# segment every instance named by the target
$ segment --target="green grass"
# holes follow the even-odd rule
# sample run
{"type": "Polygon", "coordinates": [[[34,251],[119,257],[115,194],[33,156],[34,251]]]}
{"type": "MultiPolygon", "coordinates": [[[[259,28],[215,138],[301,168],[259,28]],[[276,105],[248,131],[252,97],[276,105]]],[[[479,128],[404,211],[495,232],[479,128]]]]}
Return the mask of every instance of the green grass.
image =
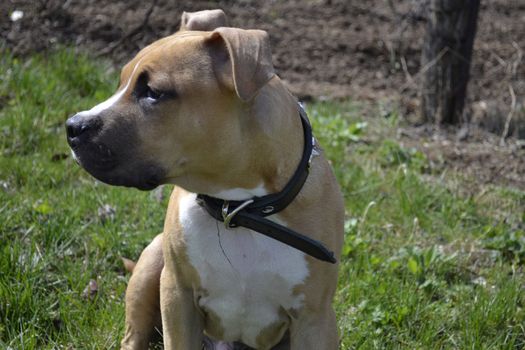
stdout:
{"type": "MultiPolygon", "coordinates": [[[[475,193],[461,192],[461,176],[437,173],[421,152],[401,147],[392,131],[400,123],[394,114],[388,119],[362,117],[356,102],[309,104],[308,110],[316,134],[333,164],[344,192],[347,212],[345,245],[336,304],[343,349],[521,349],[525,347],[525,193],[511,188],[486,187],[475,193]]],[[[169,187],[163,190],[164,198],[159,200],[159,194],[108,186],[96,182],[71,159],[65,140],[64,123],[68,115],[96,104],[110,95],[117,82],[117,72],[109,65],[66,50],[20,61],[3,52],[0,62],[0,348],[23,349],[48,349],[63,348],[96,349],[117,348],[123,333],[124,308],[123,297],[128,276],[124,273],[120,256],[136,258],[142,249],[161,230],[169,187]],[[90,281],[96,279],[99,291],[93,299],[83,297],[83,291],[90,281]],[[99,211],[107,204],[116,212],[105,217],[99,211]]]]}

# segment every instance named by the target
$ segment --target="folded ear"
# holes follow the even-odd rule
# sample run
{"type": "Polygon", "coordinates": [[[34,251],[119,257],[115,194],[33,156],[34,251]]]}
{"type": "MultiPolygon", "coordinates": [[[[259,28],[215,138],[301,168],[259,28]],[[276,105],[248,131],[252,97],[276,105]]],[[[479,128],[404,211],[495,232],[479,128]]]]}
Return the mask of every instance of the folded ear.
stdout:
{"type": "Polygon", "coordinates": [[[237,28],[231,28],[221,27],[212,32],[207,40],[211,48],[211,53],[216,74],[220,82],[227,87],[234,89],[240,99],[246,101],[252,99],[256,94],[275,74],[274,68],[272,62],[272,57],[268,34],[264,31],[260,30],[245,30],[237,28]]]}
{"type": "Polygon", "coordinates": [[[181,19],[180,31],[190,30],[191,31],[211,31],[219,27],[227,26],[227,21],[225,13],[220,9],[216,9],[212,10],[206,10],[195,12],[183,12],[181,19]]]}

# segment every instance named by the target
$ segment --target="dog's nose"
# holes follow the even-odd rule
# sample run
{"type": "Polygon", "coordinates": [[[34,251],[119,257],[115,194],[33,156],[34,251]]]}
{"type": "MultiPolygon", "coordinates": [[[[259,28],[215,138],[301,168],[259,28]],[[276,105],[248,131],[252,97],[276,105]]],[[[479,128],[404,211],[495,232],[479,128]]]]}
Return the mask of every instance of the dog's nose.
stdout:
{"type": "Polygon", "coordinates": [[[66,129],[67,137],[68,141],[71,146],[77,145],[80,141],[88,137],[100,129],[101,125],[99,118],[91,116],[86,115],[82,113],[78,113],[66,120],[66,129]]]}

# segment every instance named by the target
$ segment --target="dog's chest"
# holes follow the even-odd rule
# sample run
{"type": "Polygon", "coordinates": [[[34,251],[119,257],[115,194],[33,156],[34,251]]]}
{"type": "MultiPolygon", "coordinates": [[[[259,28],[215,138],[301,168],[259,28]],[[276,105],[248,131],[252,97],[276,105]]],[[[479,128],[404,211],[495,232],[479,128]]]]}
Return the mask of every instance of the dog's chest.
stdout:
{"type": "Polygon", "coordinates": [[[294,288],[304,282],[308,275],[308,267],[303,253],[254,231],[244,228],[226,229],[222,223],[215,220],[195,202],[195,195],[188,195],[180,200],[180,220],[190,263],[196,270],[199,276],[202,291],[198,291],[199,305],[204,311],[213,313],[220,321],[220,325],[224,332],[224,341],[240,340],[249,345],[256,344],[256,338],[265,328],[280,321],[281,312],[302,307],[304,295],[294,293],[294,288]]]}

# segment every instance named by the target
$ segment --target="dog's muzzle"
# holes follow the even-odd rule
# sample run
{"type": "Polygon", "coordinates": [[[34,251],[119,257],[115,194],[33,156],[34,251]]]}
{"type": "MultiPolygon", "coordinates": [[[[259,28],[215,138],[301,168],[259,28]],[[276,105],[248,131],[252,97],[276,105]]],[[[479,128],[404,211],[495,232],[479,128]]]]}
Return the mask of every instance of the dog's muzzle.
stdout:
{"type": "Polygon", "coordinates": [[[99,171],[108,171],[115,167],[117,162],[113,151],[103,143],[99,142],[95,142],[94,138],[99,133],[102,128],[102,122],[100,118],[86,115],[81,112],[69,118],[66,122],[66,131],[68,143],[75,155],[77,161],[83,166],[87,168],[93,168],[99,171]]]}
{"type": "Polygon", "coordinates": [[[97,179],[105,183],[118,186],[133,187],[143,190],[150,190],[161,184],[164,177],[165,171],[152,160],[145,159],[139,156],[137,151],[136,140],[129,125],[120,125],[120,127],[109,130],[105,128],[101,117],[84,112],[80,112],[66,120],[67,141],[73,152],[76,161],[89,173],[97,179]],[[125,133],[121,134],[120,129],[126,129],[125,133]]]}

